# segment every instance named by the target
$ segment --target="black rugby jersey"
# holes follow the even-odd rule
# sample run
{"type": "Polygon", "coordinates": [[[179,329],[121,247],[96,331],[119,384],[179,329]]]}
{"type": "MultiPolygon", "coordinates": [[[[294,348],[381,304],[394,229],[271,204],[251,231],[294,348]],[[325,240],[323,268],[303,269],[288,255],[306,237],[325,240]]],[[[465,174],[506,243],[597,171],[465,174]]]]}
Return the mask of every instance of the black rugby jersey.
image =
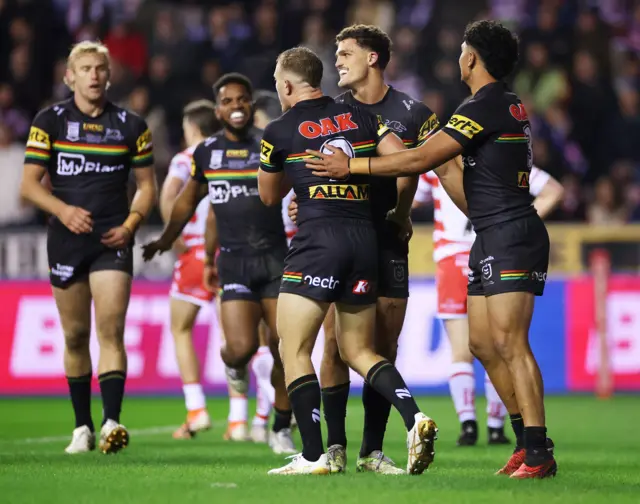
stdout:
{"type": "MultiPolygon", "coordinates": [[[[396,134],[403,142],[408,149],[421,145],[427,138],[439,125],[437,116],[426,105],[404,93],[390,86],[383,99],[375,104],[364,104],[355,99],[350,91],[342,94],[335,98],[336,103],[344,103],[356,106],[376,115],[380,121],[396,134]]],[[[373,177],[371,183],[371,201],[375,223],[385,222],[388,211],[396,207],[397,201],[397,182],[395,177],[373,177]]]]}
{"type": "Polygon", "coordinates": [[[314,176],[311,170],[304,166],[305,161],[313,156],[306,154],[306,148],[331,153],[325,146],[329,145],[339,148],[352,157],[375,156],[378,143],[390,132],[389,128],[378,122],[375,116],[361,109],[344,104],[335,103],[331,97],[323,97],[299,102],[279,118],[271,122],[264,131],[261,147],[260,168],[267,172],[278,172],[284,170],[292,184],[297,198],[299,208],[297,220],[299,226],[310,219],[339,217],[373,220],[369,201],[371,176],[355,175],[340,181],[314,176]]]}
{"type": "Polygon", "coordinates": [[[260,199],[257,186],[257,174],[260,156],[260,142],[262,130],[252,128],[246,138],[236,142],[227,139],[222,131],[210,137],[198,145],[193,154],[192,163],[192,179],[208,185],[209,198],[215,213],[221,250],[228,251],[240,251],[245,253],[262,252],[275,247],[286,247],[286,236],[280,207],[266,207],[260,199]]]}
{"type": "Polygon", "coordinates": [[[482,87],[470,100],[460,106],[442,130],[451,136],[463,146],[464,174],[464,189],[468,205],[470,219],[476,231],[504,222],[535,214],[532,196],[529,191],[529,178],[533,159],[531,129],[525,109],[516,94],[510,91],[504,83],[496,82],[482,87]]]}
{"type": "MultiPolygon", "coordinates": [[[[94,223],[94,234],[99,235],[114,226],[121,225],[129,214],[129,203],[127,187],[131,168],[147,167],[153,164],[152,139],[146,122],[139,116],[108,101],[101,115],[94,118],[81,113],[72,98],[41,110],[33,121],[26,146],[25,163],[39,165],[46,168],[50,177],[54,195],[67,204],[77,206],[91,212],[94,223]]],[[[54,217],[51,222],[55,226],[63,225],[54,217]]]]}

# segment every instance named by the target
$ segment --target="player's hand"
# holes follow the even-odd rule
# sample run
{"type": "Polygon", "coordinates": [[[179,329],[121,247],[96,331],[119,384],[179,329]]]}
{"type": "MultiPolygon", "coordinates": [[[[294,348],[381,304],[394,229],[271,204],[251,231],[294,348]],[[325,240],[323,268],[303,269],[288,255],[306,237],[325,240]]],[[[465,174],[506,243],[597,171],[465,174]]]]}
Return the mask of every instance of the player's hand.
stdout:
{"type": "Polygon", "coordinates": [[[66,205],[58,217],[65,227],[75,234],[90,233],[93,229],[93,221],[90,212],[81,208],[76,206],[66,205]]]}
{"type": "Polygon", "coordinates": [[[296,195],[294,195],[291,200],[288,206],[288,215],[291,220],[294,224],[297,224],[297,220],[298,208],[297,199],[296,195]]]}
{"type": "Polygon", "coordinates": [[[216,292],[219,287],[219,281],[217,268],[215,264],[204,264],[203,280],[203,284],[206,289],[210,292],[216,292]]]}
{"type": "Polygon", "coordinates": [[[161,236],[160,238],[147,244],[142,246],[143,252],[143,258],[145,262],[150,261],[157,253],[162,254],[167,251],[171,249],[173,244],[168,242],[161,236]]]}
{"type": "Polygon", "coordinates": [[[387,214],[387,220],[397,225],[400,229],[399,234],[399,238],[404,241],[409,241],[413,235],[413,231],[412,222],[410,216],[403,216],[397,213],[395,209],[391,209],[387,214]]]}
{"type": "Polygon", "coordinates": [[[330,178],[338,180],[342,180],[347,179],[350,173],[349,168],[349,156],[340,149],[327,144],[326,149],[330,150],[333,154],[325,154],[318,151],[310,150],[305,151],[316,158],[308,159],[305,166],[313,170],[313,175],[330,178]]]}
{"type": "Polygon", "coordinates": [[[112,228],[102,235],[101,239],[101,243],[106,246],[110,248],[119,249],[125,248],[131,241],[132,237],[132,233],[127,227],[123,226],[119,226],[112,228]]]}

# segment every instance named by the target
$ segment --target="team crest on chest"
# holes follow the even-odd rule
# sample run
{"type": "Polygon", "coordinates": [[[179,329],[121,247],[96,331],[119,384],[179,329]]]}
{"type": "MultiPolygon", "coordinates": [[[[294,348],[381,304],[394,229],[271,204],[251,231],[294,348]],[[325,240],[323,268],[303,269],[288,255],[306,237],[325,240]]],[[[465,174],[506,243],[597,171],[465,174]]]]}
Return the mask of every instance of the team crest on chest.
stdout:
{"type": "Polygon", "coordinates": [[[223,150],[212,150],[210,159],[209,168],[213,170],[221,168],[223,160],[224,152],[223,150]]]}
{"type": "Polygon", "coordinates": [[[73,122],[69,121],[67,124],[67,128],[66,139],[72,142],[79,140],[80,136],[80,122],[73,122]]]}

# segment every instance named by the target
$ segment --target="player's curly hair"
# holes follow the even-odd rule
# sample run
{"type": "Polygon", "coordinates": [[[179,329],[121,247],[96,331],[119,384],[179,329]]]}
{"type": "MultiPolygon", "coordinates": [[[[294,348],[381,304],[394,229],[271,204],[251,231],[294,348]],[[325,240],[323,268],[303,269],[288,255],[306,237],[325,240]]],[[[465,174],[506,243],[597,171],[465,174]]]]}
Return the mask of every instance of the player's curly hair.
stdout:
{"type": "Polygon", "coordinates": [[[483,62],[488,73],[497,80],[501,80],[507,77],[513,70],[518,60],[519,41],[516,35],[503,25],[497,21],[485,20],[482,20],[471,23],[466,27],[463,39],[466,44],[474,48],[478,53],[483,62]]]}
{"type": "Polygon", "coordinates": [[[213,91],[216,98],[223,87],[229,84],[238,84],[244,86],[249,94],[249,95],[253,95],[253,86],[249,78],[244,75],[240,73],[233,72],[222,75],[213,85],[213,91]]]}
{"type": "Polygon", "coordinates": [[[343,29],[336,37],[336,44],[344,40],[350,39],[354,39],[360,47],[367,49],[378,54],[378,58],[377,63],[382,71],[387,67],[391,57],[392,41],[388,34],[378,27],[373,25],[355,24],[343,29]]]}

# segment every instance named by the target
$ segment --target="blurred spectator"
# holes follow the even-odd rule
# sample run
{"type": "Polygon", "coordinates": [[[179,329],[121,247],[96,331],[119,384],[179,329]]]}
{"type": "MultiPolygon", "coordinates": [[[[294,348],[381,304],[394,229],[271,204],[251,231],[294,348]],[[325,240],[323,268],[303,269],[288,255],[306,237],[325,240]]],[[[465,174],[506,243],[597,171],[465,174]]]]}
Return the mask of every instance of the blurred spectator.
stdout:
{"type": "Polygon", "coordinates": [[[145,70],[147,61],[147,45],[141,34],[135,31],[131,23],[120,22],[114,26],[105,39],[105,44],[109,49],[112,60],[119,62],[131,71],[135,77],[140,77],[145,70]]]}
{"type": "Polygon", "coordinates": [[[624,224],[627,220],[627,210],[621,197],[616,190],[614,185],[609,177],[603,176],[597,180],[594,189],[594,199],[587,210],[587,219],[590,224],[606,226],[624,224]]]}
{"type": "Polygon", "coordinates": [[[154,158],[156,165],[156,175],[162,175],[162,170],[167,167],[172,155],[167,128],[165,113],[161,107],[152,105],[149,98],[149,93],[146,87],[142,86],[137,86],[130,94],[127,102],[122,104],[145,119],[152,134],[154,153],[154,158]]]}
{"type": "Polygon", "coordinates": [[[514,83],[514,91],[526,102],[531,104],[529,111],[534,113],[543,114],[550,108],[555,106],[567,97],[567,83],[563,72],[550,64],[547,49],[542,42],[533,42],[527,47],[525,68],[516,76],[514,83]]]}
{"type": "Polygon", "coordinates": [[[548,52],[548,58],[551,63],[561,65],[569,64],[571,56],[572,31],[560,26],[558,6],[548,2],[534,2],[539,5],[537,12],[535,25],[522,33],[523,48],[525,52],[530,44],[536,42],[542,44],[548,52]]]}
{"type": "Polygon", "coordinates": [[[216,6],[209,11],[208,22],[209,36],[203,43],[201,53],[201,59],[217,59],[225,72],[231,70],[236,62],[239,55],[239,45],[233,38],[231,33],[227,7],[223,6],[216,6]]]}
{"type": "Polygon", "coordinates": [[[115,102],[119,102],[125,99],[134,87],[135,83],[135,79],[130,70],[119,61],[117,60],[111,62],[110,85],[108,89],[108,98],[115,102]]]}
{"type": "Polygon", "coordinates": [[[394,26],[395,14],[395,10],[392,2],[385,0],[353,0],[347,14],[347,24],[365,24],[376,25],[386,32],[390,34],[394,26]]]}
{"type": "Polygon", "coordinates": [[[415,74],[408,70],[401,68],[401,64],[398,59],[392,56],[385,71],[385,79],[386,83],[402,91],[412,97],[417,97],[422,96],[423,88],[423,84],[420,78],[415,74]]]}
{"type": "Polygon", "coordinates": [[[574,35],[573,47],[574,51],[584,51],[592,55],[596,62],[597,66],[605,76],[610,76],[610,45],[608,29],[604,23],[598,18],[596,10],[592,9],[580,11],[576,24],[576,29],[574,35]]]}
{"type": "Polygon", "coordinates": [[[194,71],[197,67],[197,56],[195,52],[190,50],[190,45],[189,41],[182,37],[182,29],[178,25],[177,17],[173,10],[165,9],[158,13],[156,19],[155,28],[149,52],[151,56],[159,55],[163,55],[167,57],[174,72],[181,76],[186,76],[190,74],[198,74],[194,71]]]}
{"type": "Polygon", "coordinates": [[[67,63],[65,59],[61,59],[56,62],[54,68],[53,87],[51,97],[51,102],[59,102],[71,96],[71,91],[64,82],[64,78],[67,68],[67,63]]]}
{"type": "Polygon", "coordinates": [[[249,78],[255,87],[268,89],[273,87],[273,73],[275,69],[275,61],[282,48],[278,30],[279,18],[276,10],[263,3],[256,10],[254,14],[254,23],[255,31],[254,36],[245,46],[244,52],[245,56],[238,69],[249,78]]]}
{"type": "Polygon", "coordinates": [[[337,84],[339,78],[335,64],[335,46],[334,42],[328,34],[322,17],[318,15],[313,15],[306,18],[304,25],[301,45],[307,47],[315,52],[320,58],[323,64],[324,71],[321,86],[325,94],[332,96],[338,95],[341,91],[337,84]]]}
{"type": "Polygon", "coordinates": [[[22,140],[26,140],[27,135],[31,121],[28,115],[19,108],[15,106],[14,92],[12,86],[8,83],[0,83],[0,123],[10,128],[12,134],[11,137],[22,140]]]}
{"type": "Polygon", "coordinates": [[[618,100],[620,113],[620,117],[616,124],[614,135],[617,145],[616,151],[619,157],[629,159],[640,162],[640,151],[638,148],[638,141],[640,138],[640,96],[637,88],[622,85],[618,92],[618,100]]]}
{"type": "Polygon", "coordinates": [[[578,176],[574,174],[567,174],[561,180],[564,190],[562,201],[557,209],[552,214],[550,220],[563,221],[584,221],[586,216],[586,210],[582,190],[578,176]]]}
{"type": "Polygon", "coordinates": [[[0,227],[27,224],[35,218],[36,213],[34,208],[25,204],[20,195],[20,187],[22,176],[21,167],[23,163],[25,149],[21,143],[14,142],[12,130],[8,126],[0,121],[0,175],[2,179],[2,197],[0,197],[0,227]]]}

